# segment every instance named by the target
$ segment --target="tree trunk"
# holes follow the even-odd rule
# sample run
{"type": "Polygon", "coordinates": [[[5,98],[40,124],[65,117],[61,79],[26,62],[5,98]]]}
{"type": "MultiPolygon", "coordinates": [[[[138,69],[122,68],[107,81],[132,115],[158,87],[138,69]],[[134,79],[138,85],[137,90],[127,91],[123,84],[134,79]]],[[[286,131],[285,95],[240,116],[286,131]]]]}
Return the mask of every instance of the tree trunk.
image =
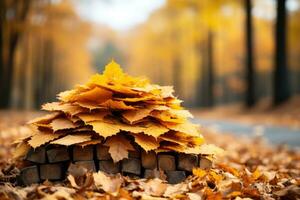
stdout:
{"type": "Polygon", "coordinates": [[[181,95],[182,90],[181,87],[182,89],[181,76],[181,67],[180,62],[178,57],[176,57],[174,61],[173,72],[173,78],[175,89],[176,90],[178,95],[181,95]]]}
{"type": "Polygon", "coordinates": [[[5,1],[0,1],[0,97],[1,95],[0,104],[0,108],[2,108],[4,107],[2,98],[6,98],[5,97],[6,94],[2,91],[4,91],[4,85],[5,83],[3,79],[4,79],[5,75],[4,76],[5,70],[5,65],[4,48],[4,38],[5,24],[5,20],[6,8],[5,1]]]}
{"type": "Polygon", "coordinates": [[[208,32],[207,39],[204,43],[200,44],[200,42],[198,48],[199,52],[199,56],[201,56],[201,67],[200,66],[201,74],[197,82],[198,87],[197,96],[197,106],[202,107],[212,107],[214,104],[214,58],[213,54],[214,52],[213,45],[213,41],[214,37],[213,32],[209,30],[208,32]]]}
{"type": "Polygon", "coordinates": [[[255,85],[254,81],[255,77],[254,65],[253,63],[254,59],[253,50],[253,35],[252,16],[251,12],[252,8],[251,0],[245,0],[245,4],[246,22],[245,30],[246,38],[246,96],[245,103],[247,107],[250,107],[254,105],[256,101],[255,94],[255,85]]]}
{"type": "MultiPolygon", "coordinates": [[[[12,93],[14,65],[15,59],[15,55],[18,43],[20,38],[22,34],[22,31],[11,28],[9,34],[7,62],[5,62],[6,66],[5,67],[5,73],[2,74],[1,81],[1,94],[0,107],[3,108],[8,108],[10,105],[11,93],[12,93]]],[[[25,22],[30,6],[30,0],[26,0],[28,1],[14,1],[12,4],[12,8],[16,13],[15,20],[14,18],[14,23],[17,23],[22,24],[25,22]]],[[[2,27],[4,29],[0,31],[4,31],[9,27],[2,27]]],[[[6,14],[6,10],[4,10],[4,14],[6,14]]]]}
{"type": "Polygon", "coordinates": [[[275,47],[275,60],[274,83],[274,94],[273,101],[274,105],[278,105],[286,101],[290,96],[289,78],[288,71],[286,56],[286,17],[287,17],[285,3],[286,5],[286,0],[277,0],[277,13],[276,24],[275,47]]]}
{"type": "Polygon", "coordinates": [[[206,106],[208,107],[212,107],[214,104],[214,54],[213,56],[214,50],[214,43],[213,45],[214,35],[213,33],[210,29],[208,33],[207,54],[207,95],[206,106]]]}

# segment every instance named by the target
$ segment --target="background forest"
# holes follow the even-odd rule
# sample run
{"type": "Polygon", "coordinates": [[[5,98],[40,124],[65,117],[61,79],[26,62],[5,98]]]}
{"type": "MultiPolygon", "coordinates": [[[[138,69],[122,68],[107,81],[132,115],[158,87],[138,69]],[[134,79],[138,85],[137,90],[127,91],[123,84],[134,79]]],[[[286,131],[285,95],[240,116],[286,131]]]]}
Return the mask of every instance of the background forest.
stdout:
{"type": "MultiPolygon", "coordinates": [[[[89,9],[95,5],[104,5],[108,8],[126,1],[104,0],[97,4],[92,0],[1,0],[0,5],[0,103],[1,109],[38,109],[42,103],[54,100],[57,93],[71,87],[75,84],[84,82],[93,73],[102,71],[104,65],[112,59],[120,63],[128,73],[147,76],[154,82],[165,85],[174,85],[176,93],[179,97],[185,100],[184,105],[191,107],[208,107],[238,103],[250,107],[266,102],[270,105],[279,105],[300,92],[300,0],[179,0],[161,0],[156,8],[151,11],[145,19],[128,28],[116,28],[107,24],[91,20],[85,15],[94,14],[89,9]]],[[[122,22],[126,17],[116,14],[109,20],[122,22]]],[[[128,0],[127,5],[135,4],[128,0]]]]}

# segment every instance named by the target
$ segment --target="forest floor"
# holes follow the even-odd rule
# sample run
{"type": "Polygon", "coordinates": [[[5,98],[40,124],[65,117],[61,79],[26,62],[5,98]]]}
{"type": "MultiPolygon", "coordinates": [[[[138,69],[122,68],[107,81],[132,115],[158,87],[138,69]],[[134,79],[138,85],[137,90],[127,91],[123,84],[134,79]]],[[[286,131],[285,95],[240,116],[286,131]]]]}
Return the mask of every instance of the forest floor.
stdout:
{"type": "MultiPolygon", "coordinates": [[[[23,126],[29,119],[40,114],[33,112],[9,112],[1,111],[0,117],[0,199],[103,199],[187,199],[195,200],[208,199],[234,199],[238,200],[243,199],[300,199],[300,151],[296,149],[292,149],[282,145],[278,146],[268,144],[264,139],[259,136],[250,139],[246,135],[238,137],[230,134],[207,128],[201,128],[206,139],[207,143],[212,143],[224,149],[225,153],[215,159],[212,169],[207,170],[197,169],[193,169],[193,175],[187,178],[184,182],[174,185],[167,184],[164,180],[164,175],[158,172],[157,175],[158,178],[149,180],[143,179],[134,180],[120,175],[114,176],[109,176],[101,172],[82,174],[75,172],[71,172],[67,180],[61,183],[54,183],[47,181],[41,184],[37,184],[26,187],[15,186],[15,177],[18,173],[17,167],[18,163],[12,159],[12,154],[14,150],[13,141],[20,137],[26,132],[23,126]]],[[[249,124],[252,120],[244,120],[249,124]]]]}

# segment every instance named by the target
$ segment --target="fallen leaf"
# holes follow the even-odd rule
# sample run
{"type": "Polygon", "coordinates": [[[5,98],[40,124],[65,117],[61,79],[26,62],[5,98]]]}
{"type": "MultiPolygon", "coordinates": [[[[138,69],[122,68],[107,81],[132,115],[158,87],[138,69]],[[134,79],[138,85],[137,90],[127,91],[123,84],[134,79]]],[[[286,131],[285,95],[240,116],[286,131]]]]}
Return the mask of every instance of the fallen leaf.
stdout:
{"type": "Polygon", "coordinates": [[[121,186],[123,184],[123,180],[120,176],[110,177],[104,174],[103,172],[99,171],[97,173],[93,173],[93,174],[95,185],[97,188],[101,188],[102,189],[106,192],[114,196],[117,196],[121,186]]]}
{"type": "Polygon", "coordinates": [[[138,121],[148,116],[152,110],[153,109],[144,108],[142,109],[132,110],[123,112],[122,115],[130,124],[134,124],[133,123],[138,121]]]}
{"type": "Polygon", "coordinates": [[[104,145],[109,146],[109,152],[112,158],[115,163],[125,158],[128,158],[128,151],[130,150],[134,151],[134,147],[131,145],[129,140],[127,139],[122,135],[116,135],[109,137],[104,144],[104,145]]]}
{"type": "Polygon", "coordinates": [[[110,112],[105,110],[106,111],[102,111],[95,113],[82,113],[75,116],[77,116],[83,121],[86,123],[88,122],[97,121],[102,121],[106,115],[110,114],[110,112]]]}
{"type": "Polygon", "coordinates": [[[144,191],[147,195],[156,196],[158,197],[163,195],[165,192],[168,185],[161,180],[162,179],[154,178],[156,179],[151,179],[144,184],[143,187],[144,191]]]}
{"type": "Polygon", "coordinates": [[[78,125],[69,120],[65,118],[56,118],[58,119],[54,119],[50,124],[53,131],[55,132],[59,130],[69,129],[73,129],[79,127],[79,123],[78,125]]]}
{"type": "Polygon", "coordinates": [[[66,136],[61,138],[57,140],[52,141],[51,144],[56,144],[68,146],[75,144],[81,143],[87,141],[91,140],[91,135],[89,134],[77,134],[75,135],[66,135],[66,136]]]}
{"type": "Polygon", "coordinates": [[[101,103],[106,101],[112,98],[113,93],[110,91],[106,89],[99,87],[94,87],[93,89],[83,92],[79,94],[74,97],[73,101],[90,101],[98,103],[101,103]]]}
{"type": "Polygon", "coordinates": [[[64,133],[60,133],[44,132],[39,132],[37,133],[31,137],[29,141],[28,142],[29,145],[34,148],[38,147],[53,140],[58,138],[66,134],[64,133]]]}
{"type": "Polygon", "coordinates": [[[13,157],[16,158],[17,158],[25,156],[30,149],[31,148],[29,144],[26,142],[22,142],[18,144],[13,154],[13,157]]]}
{"type": "Polygon", "coordinates": [[[127,105],[122,101],[115,101],[110,99],[100,104],[102,106],[108,109],[117,110],[132,110],[136,109],[132,106],[127,105]]]}
{"type": "Polygon", "coordinates": [[[157,149],[160,145],[159,141],[155,138],[152,136],[147,135],[140,133],[138,134],[132,134],[134,137],[136,143],[140,146],[146,151],[149,151],[157,149]]]}

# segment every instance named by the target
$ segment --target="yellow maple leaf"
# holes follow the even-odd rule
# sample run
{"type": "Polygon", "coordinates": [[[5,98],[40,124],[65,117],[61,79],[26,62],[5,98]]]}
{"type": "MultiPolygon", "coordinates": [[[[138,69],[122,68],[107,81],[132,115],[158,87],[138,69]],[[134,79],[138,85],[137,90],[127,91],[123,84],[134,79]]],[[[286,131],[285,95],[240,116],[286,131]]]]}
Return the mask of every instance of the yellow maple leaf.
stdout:
{"type": "Polygon", "coordinates": [[[81,113],[77,115],[76,116],[86,123],[88,122],[97,121],[101,121],[105,118],[104,117],[110,114],[110,112],[106,110],[102,110],[104,111],[100,111],[95,113],[81,113]]]}
{"type": "Polygon", "coordinates": [[[36,148],[44,144],[49,142],[62,136],[66,134],[64,133],[60,133],[44,132],[37,132],[36,134],[32,136],[28,142],[28,143],[31,147],[36,148]]]}
{"type": "Polygon", "coordinates": [[[132,134],[134,137],[136,143],[140,146],[146,151],[149,151],[157,149],[160,145],[159,140],[155,138],[152,136],[147,135],[140,133],[138,134],[132,134]]]}
{"type": "Polygon", "coordinates": [[[120,126],[116,125],[118,124],[113,124],[102,121],[90,121],[92,122],[87,122],[87,124],[92,126],[94,131],[105,138],[111,136],[115,135],[120,132],[120,126]]]}
{"type": "Polygon", "coordinates": [[[114,162],[117,162],[125,158],[128,158],[128,151],[130,150],[134,151],[134,149],[129,140],[127,139],[122,135],[115,135],[110,137],[109,137],[104,144],[104,145],[109,146],[109,152],[114,162]]]}
{"type": "Polygon", "coordinates": [[[79,124],[76,124],[66,118],[59,118],[55,119],[50,123],[51,127],[54,132],[59,130],[70,129],[71,129],[79,127],[79,124]]]}
{"type": "Polygon", "coordinates": [[[193,168],[192,172],[193,174],[194,175],[200,178],[202,178],[206,176],[207,175],[207,171],[200,168],[193,168]]]}
{"type": "Polygon", "coordinates": [[[199,127],[200,126],[191,123],[187,121],[186,122],[177,124],[173,123],[162,122],[162,124],[166,126],[168,128],[172,130],[184,133],[188,135],[197,137],[201,137],[201,136],[198,129],[199,127]]]}
{"type": "Polygon", "coordinates": [[[54,112],[49,114],[33,119],[28,122],[28,124],[49,124],[52,120],[56,118],[60,115],[62,114],[58,112],[54,112]]]}
{"type": "Polygon", "coordinates": [[[107,109],[122,110],[132,110],[136,109],[132,106],[130,106],[126,105],[123,101],[116,101],[109,99],[111,100],[108,100],[104,102],[101,104],[100,105],[107,108],[107,109]]]}
{"type": "Polygon", "coordinates": [[[143,108],[141,109],[131,110],[123,112],[122,115],[130,124],[134,124],[134,123],[139,121],[144,118],[148,116],[152,110],[153,109],[143,108]]]}
{"type": "Polygon", "coordinates": [[[90,134],[78,134],[74,135],[67,135],[59,139],[55,140],[49,143],[54,144],[56,144],[68,146],[75,144],[81,143],[84,142],[89,141],[91,140],[91,136],[93,135],[90,134]]]}
{"type": "Polygon", "coordinates": [[[112,98],[113,93],[110,91],[106,89],[104,89],[100,87],[94,87],[93,89],[83,92],[75,96],[72,100],[73,101],[90,101],[98,103],[101,103],[106,101],[112,98]]]}
{"type": "Polygon", "coordinates": [[[30,145],[26,142],[22,141],[24,142],[19,143],[16,148],[14,152],[13,151],[13,156],[14,158],[18,158],[26,155],[27,153],[30,149],[30,145]]]}

